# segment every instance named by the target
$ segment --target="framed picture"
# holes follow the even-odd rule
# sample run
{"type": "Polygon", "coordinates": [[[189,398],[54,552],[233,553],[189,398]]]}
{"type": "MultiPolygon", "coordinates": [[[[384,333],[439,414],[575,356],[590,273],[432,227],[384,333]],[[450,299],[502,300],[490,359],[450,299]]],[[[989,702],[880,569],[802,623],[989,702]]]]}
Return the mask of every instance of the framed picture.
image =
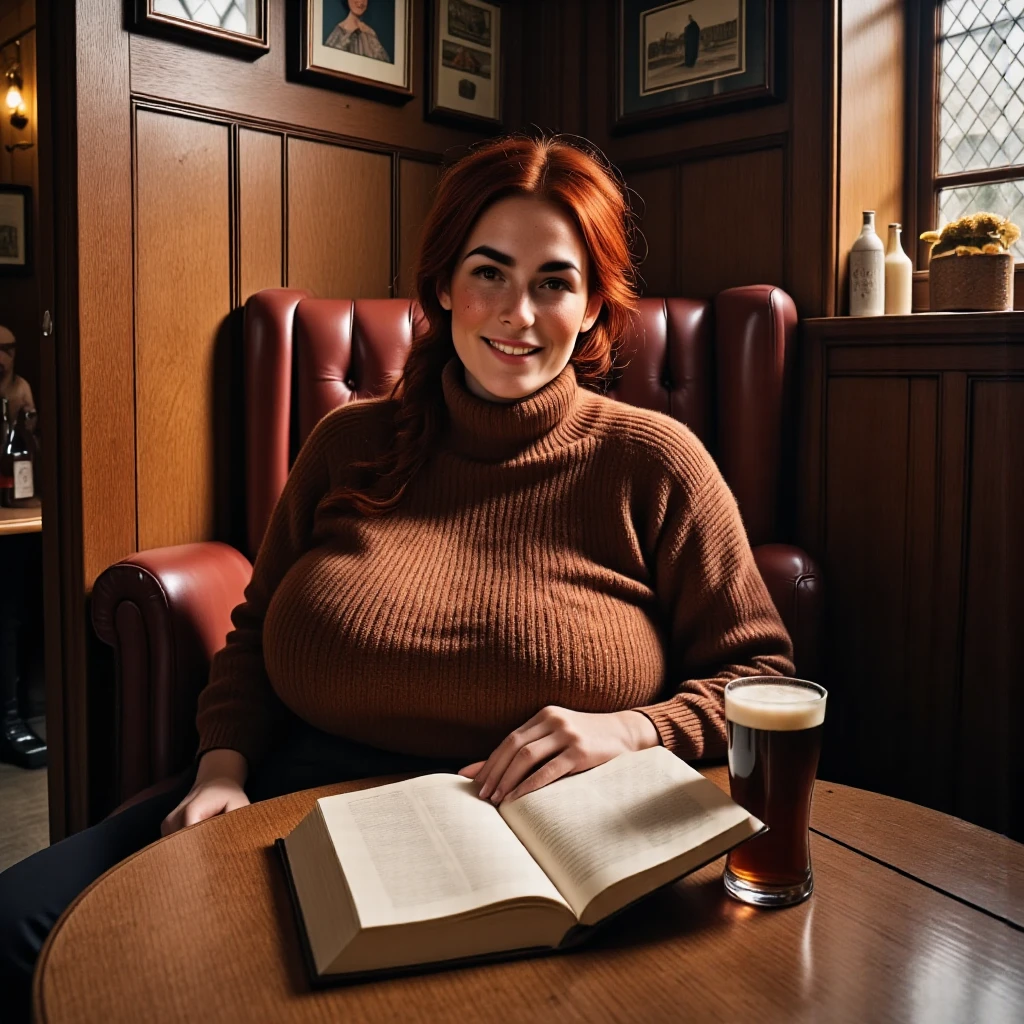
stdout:
{"type": "Polygon", "coordinates": [[[413,0],[295,0],[299,8],[298,55],[298,77],[306,81],[398,102],[405,102],[412,98],[412,50],[411,15],[413,0]]]}
{"type": "Polygon", "coordinates": [[[13,276],[32,273],[32,190],[27,186],[0,184],[0,276],[13,276]]]}
{"type": "Polygon", "coordinates": [[[255,58],[269,51],[269,0],[133,0],[135,11],[135,27],[151,34],[162,35],[199,46],[230,52],[240,56],[255,58]]]}
{"type": "Polygon", "coordinates": [[[777,40],[782,37],[779,23],[783,0],[618,0],[617,39],[617,91],[613,130],[622,131],[660,121],[682,119],[780,100],[783,76],[776,53],[777,40]]]}
{"type": "Polygon", "coordinates": [[[501,55],[501,9],[498,3],[481,0],[427,0],[431,5],[430,53],[427,116],[433,120],[448,121],[465,126],[501,128],[503,119],[503,63],[501,55]]]}

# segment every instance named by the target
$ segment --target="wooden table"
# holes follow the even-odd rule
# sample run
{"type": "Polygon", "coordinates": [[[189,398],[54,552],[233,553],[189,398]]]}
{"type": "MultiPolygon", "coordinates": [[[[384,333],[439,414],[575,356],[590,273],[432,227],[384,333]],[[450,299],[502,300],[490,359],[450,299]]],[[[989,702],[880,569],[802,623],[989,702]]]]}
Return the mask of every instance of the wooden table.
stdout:
{"type": "Polygon", "coordinates": [[[42,515],[41,502],[37,501],[33,506],[22,508],[0,508],[0,535],[42,532],[42,515]]]}
{"type": "MultiPolygon", "coordinates": [[[[723,892],[721,860],[624,913],[617,925],[571,954],[309,991],[280,864],[271,844],[304,817],[317,797],[376,784],[376,780],[295,793],[220,816],[156,842],[105,874],[64,913],[42,951],[33,989],[36,1021],[69,1023],[91,1021],[460,1021],[737,1021],[1024,1021],[1024,846],[947,816],[896,800],[824,782],[816,784],[811,841],[816,890],[809,902],[783,910],[759,910],[731,901],[723,892]]],[[[712,768],[706,774],[726,789],[725,768],[712,768]]]]}

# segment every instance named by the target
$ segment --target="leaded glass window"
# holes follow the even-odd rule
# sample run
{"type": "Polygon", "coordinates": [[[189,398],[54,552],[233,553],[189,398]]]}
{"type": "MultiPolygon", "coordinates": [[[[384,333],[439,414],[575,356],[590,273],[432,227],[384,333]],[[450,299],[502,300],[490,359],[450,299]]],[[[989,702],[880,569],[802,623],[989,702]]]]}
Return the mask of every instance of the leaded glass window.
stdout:
{"type": "MultiPolygon", "coordinates": [[[[936,116],[935,190],[939,226],[970,212],[987,211],[1006,216],[1018,224],[1024,224],[1024,0],[942,0],[938,46],[938,105],[936,116]]],[[[1017,259],[1024,259],[1024,243],[1013,246],[1017,259]]]]}

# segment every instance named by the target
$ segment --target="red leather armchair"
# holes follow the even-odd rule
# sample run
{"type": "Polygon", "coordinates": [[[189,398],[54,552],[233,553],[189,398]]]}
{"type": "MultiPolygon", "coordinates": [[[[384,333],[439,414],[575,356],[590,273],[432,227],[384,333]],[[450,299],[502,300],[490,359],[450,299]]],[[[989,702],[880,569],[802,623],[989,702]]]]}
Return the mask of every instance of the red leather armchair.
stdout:
{"type": "MultiPolygon", "coordinates": [[[[254,294],[246,304],[244,332],[246,411],[246,499],[248,552],[215,541],[142,551],[108,568],[94,584],[93,621],[99,637],[116,650],[118,800],[123,801],[188,767],[197,747],[194,719],[198,691],[205,685],[210,660],[231,627],[230,612],[242,599],[254,556],[298,448],[319,418],[336,406],[384,392],[399,373],[412,339],[423,324],[418,306],[410,301],[314,299],[299,290],[273,289],[254,294]]],[[[818,570],[804,551],[780,542],[784,486],[796,322],[796,309],[787,293],[768,285],[728,289],[713,300],[641,299],[639,323],[626,343],[626,366],[612,394],[621,401],[660,411],[685,423],[708,445],[738,501],[758,566],[794,642],[798,674],[815,676],[822,587],[818,570]]]]}

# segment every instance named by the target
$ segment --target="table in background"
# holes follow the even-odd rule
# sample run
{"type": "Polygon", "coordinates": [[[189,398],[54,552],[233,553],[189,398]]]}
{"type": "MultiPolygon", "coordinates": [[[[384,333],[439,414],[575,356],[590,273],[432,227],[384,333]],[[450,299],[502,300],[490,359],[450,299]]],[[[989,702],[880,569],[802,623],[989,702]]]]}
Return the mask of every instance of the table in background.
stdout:
{"type": "Polygon", "coordinates": [[[40,532],[42,528],[42,514],[41,503],[37,502],[34,506],[23,508],[6,508],[0,507],[0,537],[5,535],[40,532]]]}
{"type": "MultiPolygon", "coordinates": [[[[271,843],[294,827],[320,796],[362,788],[382,780],[367,780],[297,793],[237,810],[158,841],[117,866],[82,894],[59,921],[42,952],[34,988],[36,1020],[43,1022],[167,1020],[380,1021],[650,1021],[692,1019],[780,1021],[1020,1021],[1024,1015],[1024,846],[945,815],[881,796],[825,782],[817,783],[811,840],[817,892],[806,903],[783,910],[759,910],[734,902],[722,891],[722,859],[627,910],[602,934],[572,953],[310,991],[283,872],[271,843]]],[[[726,790],[725,768],[705,772],[726,790]]]]}

